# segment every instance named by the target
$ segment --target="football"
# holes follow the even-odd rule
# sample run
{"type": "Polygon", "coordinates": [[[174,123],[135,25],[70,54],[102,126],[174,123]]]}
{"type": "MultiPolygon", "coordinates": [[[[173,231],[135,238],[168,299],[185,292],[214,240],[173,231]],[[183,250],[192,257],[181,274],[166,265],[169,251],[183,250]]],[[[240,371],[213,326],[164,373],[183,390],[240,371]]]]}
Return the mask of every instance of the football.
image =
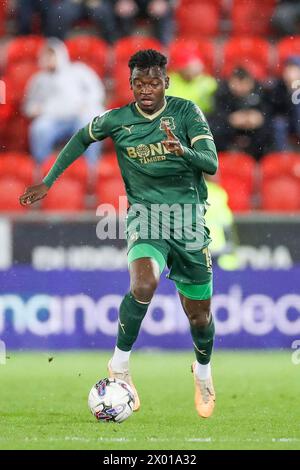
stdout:
{"type": "Polygon", "coordinates": [[[132,389],[126,382],[119,379],[105,378],[97,382],[92,388],[89,394],[88,401],[88,405],[92,414],[93,414],[98,421],[105,422],[114,422],[121,423],[131,416],[133,412],[134,402],[134,395],[132,389]]]}

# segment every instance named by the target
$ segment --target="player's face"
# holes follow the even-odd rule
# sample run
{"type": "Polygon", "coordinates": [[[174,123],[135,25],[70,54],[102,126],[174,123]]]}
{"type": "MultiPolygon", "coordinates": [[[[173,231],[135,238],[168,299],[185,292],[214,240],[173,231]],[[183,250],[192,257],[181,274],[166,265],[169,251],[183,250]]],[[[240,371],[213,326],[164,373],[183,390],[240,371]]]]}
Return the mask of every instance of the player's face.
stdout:
{"type": "Polygon", "coordinates": [[[130,85],[136,101],[139,106],[145,113],[152,114],[159,110],[164,104],[165,90],[169,85],[169,79],[159,67],[151,67],[147,69],[141,69],[135,68],[132,73],[130,80],[130,85]]]}

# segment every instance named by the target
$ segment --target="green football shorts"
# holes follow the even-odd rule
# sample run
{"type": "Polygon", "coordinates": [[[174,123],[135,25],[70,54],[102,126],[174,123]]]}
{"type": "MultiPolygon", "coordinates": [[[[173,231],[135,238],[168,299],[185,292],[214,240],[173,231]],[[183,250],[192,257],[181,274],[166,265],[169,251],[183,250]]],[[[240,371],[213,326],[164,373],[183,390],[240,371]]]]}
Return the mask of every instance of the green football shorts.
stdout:
{"type": "Polygon", "coordinates": [[[195,250],[188,250],[186,240],[173,238],[165,239],[161,239],[141,238],[139,231],[135,226],[132,230],[130,226],[131,216],[127,220],[127,227],[126,232],[128,247],[128,264],[132,263],[134,260],[146,257],[155,259],[159,266],[161,274],[167,265],[170,271],[167,277],[175,281],[176,289],[186,297],[195,300],[202,300],[209,299],[212,295],[213,288],[212,275],[212,265],[210,253],[208,247],[210,241],[208,228],[204,227],[205,239],[202,248],[195,250]]]}

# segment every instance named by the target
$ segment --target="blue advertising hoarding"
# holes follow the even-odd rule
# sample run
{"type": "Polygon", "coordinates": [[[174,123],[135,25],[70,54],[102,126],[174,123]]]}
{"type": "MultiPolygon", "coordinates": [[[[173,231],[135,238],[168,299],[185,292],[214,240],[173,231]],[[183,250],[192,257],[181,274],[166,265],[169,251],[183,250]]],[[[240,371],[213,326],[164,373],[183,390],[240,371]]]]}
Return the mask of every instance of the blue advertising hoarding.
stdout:
{"type": "MultiPolygon", "coordinates": [[[[87,272],[66,270],[43,272],[20,266],[4,271],[0,271],[0,339],[4,341],[9,349],[61,349],[94,348],[107,349],[114,347],[117,328],[117,311],[123,296],[129,289],[129,277],[127,271],[93,271],[87,272]]],[[[290,348],[293,341],[300,338],[300,295],[299,290],[300,268],[296,267],[289,270],[279,270],[257,271],[249,270],[230,272],[216,269],[214,278],[215,292],[213,303],[213,309],[216,325],[216,348],[290,348]]],[[[191,341],[188,323],[182,309],[173,282],[163,277],[143,323],[140,335],[136,344],[136,348],[167,348],[180,349],[191,348],[191,341]]]]}

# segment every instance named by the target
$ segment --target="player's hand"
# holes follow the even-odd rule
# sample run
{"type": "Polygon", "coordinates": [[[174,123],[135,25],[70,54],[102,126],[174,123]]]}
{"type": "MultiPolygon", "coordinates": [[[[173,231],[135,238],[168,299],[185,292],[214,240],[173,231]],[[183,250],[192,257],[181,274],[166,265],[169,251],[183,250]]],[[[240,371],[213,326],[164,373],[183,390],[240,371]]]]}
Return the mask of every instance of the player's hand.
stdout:
{"type": "Polygon", "coordinates": [[[49,189],[44,183],[28,187],[23,194],[23,195],[20,196],[19,200],[21,205],[23,206],[27,206],[32,204],[37,201],[42,199],[46,196],[49,189]]]}
{"type": "Polygon", "coordinates": [[[163,127],[165,131],[167,136],[167,140],[162,141],[163,144],[169,152],[173,153],[179,156],[183,156],[184,152],[183,148],[179,140],[174,134],[171,130],[166,123],[163,123],[163,127]]]}

